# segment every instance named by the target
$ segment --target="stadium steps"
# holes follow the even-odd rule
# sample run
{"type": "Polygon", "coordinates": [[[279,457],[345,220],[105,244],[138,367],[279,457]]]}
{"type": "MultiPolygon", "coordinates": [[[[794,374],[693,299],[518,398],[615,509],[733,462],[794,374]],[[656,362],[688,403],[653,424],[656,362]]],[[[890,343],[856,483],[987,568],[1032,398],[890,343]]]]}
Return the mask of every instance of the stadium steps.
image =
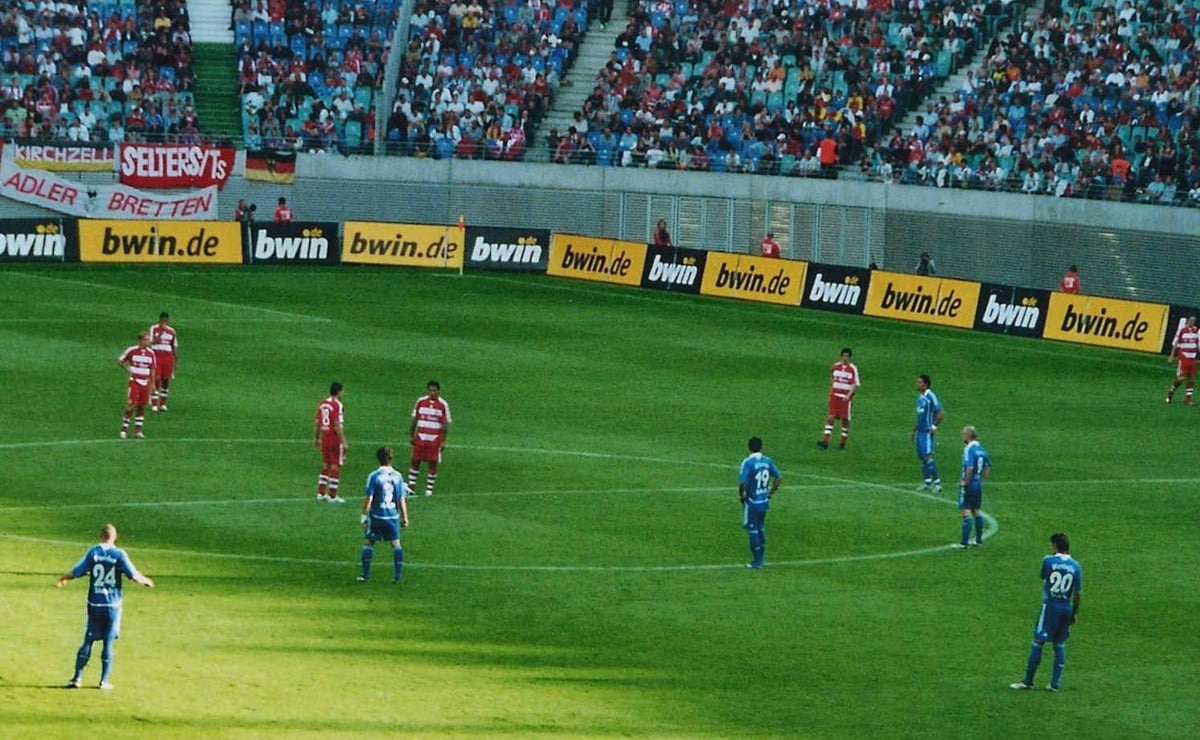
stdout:
{"type": "Polygon", "coordinates": [[[546,137],[552,128],[564,135],[573,122],[574,113],[581,110],[584,102],[595,87],[594,81],[597,73],[608,61],[615,46],[615,39],[627,26],[627,11],[625,2],[616,2],[609,23],[602,29],[598,21],[592,22],[581,46],[574,64],[563,80],[569,84],[560,85],[558,96],[538,127],[537,140],[530,145],[529,161],[547,161],[552,154],[547,148],[546,137]]]}
{"type": "MultiPolygon", "coordinates": [[[[986,78],[987,50],[991,44],[990,40],[981,46],[969,64],[952,73],[936,88],[931,92],[924,102],[935,102],[943,95],[950,101],[954,94],[961,91],[969,70],[973,72],[976,80],[980,81],[986,78]]],[[[925,115],[925,107],[921,105],[908,112],[897,126],[901,133],[906,137],[911,133],[918,115],[925,115]]],[[[1022,24],[1027,22],[1034,24],[1044,8],[1045,0],[1036,0],[1027,9],[1021,20],[1022,24]]],[[[1010,26],[1001,25],[997,30],[996,38],[1003,39],[1015,30],[1010,26]]]]}
{"type": "Polygon", "coordinates": [[[231,7],[228,0],[188,0],[187,4],[193,48],[193,64],[196,76],[194,89],[195,103],[202,131],[211,136],[241,139],[240,101],[236,88],[237,70],[236,55],[233,44],[234,38],[231,26],[231,7]]]}
{"type": "Polygon", "coordinates": [[[235,83],[237,72],[236,52],[232,44],[208,43],[193,43],[196,80],[194,90],[195,103],[201,127],[205,134],[215,137],[227,137],[239,142],[241,135],[240,101],[235,83]]]}

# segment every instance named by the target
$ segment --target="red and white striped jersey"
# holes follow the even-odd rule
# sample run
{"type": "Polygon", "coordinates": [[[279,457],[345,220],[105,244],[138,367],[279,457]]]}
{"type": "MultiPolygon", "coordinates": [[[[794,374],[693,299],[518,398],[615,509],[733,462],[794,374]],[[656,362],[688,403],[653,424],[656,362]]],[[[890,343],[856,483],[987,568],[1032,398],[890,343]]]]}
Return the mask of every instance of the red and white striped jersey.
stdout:
{"type": "Polygon", "coordinates": [[[412,417],[416,422],[415,433],[417,439],[423,442],[439,442],[444,441],[448,425],[452,422],[449,406],[445,399],[440,397],[436,398],[426,395],[418,399],[414,406],[412,417]]]}
{"type": "Polygon", "coordinates": [[[1185,359],[1196,359],[1200,345],[1200,326],[1189,326],[1185,324],[1178,331],[1173,341],[1173,346],[1178,357],[1185,359]]]}
{"type": "Polygon", "coordinates": [[[339,443],[341,439],[337,430],[344,425],[344,407],[340,399],[330,396],[321,401],[317,407],[315,423],[323,442],[330,445],[339,443]]]}
{"type": "Polygon", "coordinates": [[[853,363],[839,361],[831,367],[831,386],[830,393],[831,397],[846,398],[861,385],[858,369],[853,363]]]}
{"type": "Polygon", "coordinates": [[[151,342],[151,347],[155,352],[171,354],[174,355],[177,345],[177,335],[175,330],[169,325],[164,326],[156,323],[149,328],[149,334],[151,342]]]}
{"type": "Polygon", "coordinates": [[[121,363],[129,365],[130,381],[146,386],[154,377],[157,365],[154,352],[150,349],[135,345],[126,349],[117,360],[121,363]]]}

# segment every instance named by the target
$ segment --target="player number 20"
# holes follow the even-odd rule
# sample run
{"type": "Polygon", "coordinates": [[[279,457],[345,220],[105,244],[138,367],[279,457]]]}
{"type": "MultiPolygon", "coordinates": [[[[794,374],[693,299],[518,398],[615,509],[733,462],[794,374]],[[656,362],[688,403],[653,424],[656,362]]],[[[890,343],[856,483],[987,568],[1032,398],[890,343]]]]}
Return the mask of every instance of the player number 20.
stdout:
{"type": "Polygon", "coordinates": [[[1071,593],[1074,580],[1074,574],[1056,571],[1052,571],[1048,576],[1050,596],[1062,598],[1071,593]]]}

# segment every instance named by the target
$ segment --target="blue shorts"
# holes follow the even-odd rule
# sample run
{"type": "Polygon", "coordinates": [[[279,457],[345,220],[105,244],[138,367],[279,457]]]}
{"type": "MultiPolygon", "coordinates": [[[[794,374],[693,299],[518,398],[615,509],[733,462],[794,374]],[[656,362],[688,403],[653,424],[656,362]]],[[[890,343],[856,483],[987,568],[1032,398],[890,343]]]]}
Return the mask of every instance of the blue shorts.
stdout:
{"type": "Polygon", "coordinates": [[[981,487],[976,487],[968,486],[964,488],[960,488],[958,500],[958,508],[961,510],[978,510],[982,509],[982,491],[981,487]]]}
{"type": "Polygon", "coordinates": [[[1044,604],[1038,618],[1034,632],[1035,640],[1060,644],[1068,640],[1072,613],[1071,608],[1053,608],[1044,604]]]}
{"type": "Polygon", "coordinates": [[[369,528],[366,534],[366,540],[372,544],[372,545],[381,540],[391,542],[398,540],[400,537],[400,524],[398,519],[379,519],[372,516],[369,521],[369,528]]]}
{"type": "Polygon", "coordinates": [[[750,531],[761,530],[764,528],[767,509],[752,507],[744,504],[743,528],[750,531]]]}
{"type": "Polygon", "coordinates": [[[929,431],[918,431],[915,436],[916,452],[917,458],[922,460],[933,455],[935,447],[934,434],[929,431]]]}
{"type": "Polygon", "coordinates": [[[87,611],[88,616],[85,634],[85,641],[90,642],[101,640],[116,639],[119,635],[121,615],[121,606],[95,606],[89,605],[87,611]]]}

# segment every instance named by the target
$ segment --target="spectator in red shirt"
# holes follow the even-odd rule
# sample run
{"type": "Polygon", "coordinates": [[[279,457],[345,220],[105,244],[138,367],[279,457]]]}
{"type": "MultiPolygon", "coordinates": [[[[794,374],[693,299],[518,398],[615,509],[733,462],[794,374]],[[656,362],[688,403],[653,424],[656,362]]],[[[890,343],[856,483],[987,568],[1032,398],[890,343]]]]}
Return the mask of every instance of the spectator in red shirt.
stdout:
{"type": "Polygon", "coordinates": [[[838,146],[837,141],[834,137],[832,131],[827,130],[825,135],[818,145],[818,156],[823,177],[830,179],[836,179],[837,175],[838,153],[838,146]]]}
{"type": "Polygon", "coordinates": [[[274,212],[274,219],[276,223],[289,223],[293,221],[294,214],[292,210],[288,205],[285,197],[280,197],[278,201],[278,205],[274,212]]]}
{"type": "Polygon", "coordinates": [[[780,245],[775,241],[773,232],[768,232],[760,243],[760,253],[762,257],[773,258],[780,258],[780,245]]]}
{"type": "Polygon", "coordinates": [[[653,236],[655,246],[664,247],[674,247],[673,242],[664,219],[660,219],[657,223],[656,229],[653,236]]]}
{"type": "Polygon", "coordinates": [[[1081,290],[1081,282],[1077,272],[1077,265],[1071,265],[1066,273],[1061,277],[1059,286],[1061,293],[1078,294],[1081,290]]]}

